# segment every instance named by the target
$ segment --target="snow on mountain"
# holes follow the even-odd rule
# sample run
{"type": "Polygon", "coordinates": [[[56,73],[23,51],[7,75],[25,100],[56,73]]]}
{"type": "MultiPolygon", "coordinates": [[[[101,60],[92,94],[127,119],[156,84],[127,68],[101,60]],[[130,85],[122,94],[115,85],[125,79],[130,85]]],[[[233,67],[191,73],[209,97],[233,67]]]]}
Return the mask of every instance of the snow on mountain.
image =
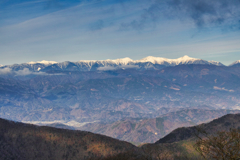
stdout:
{"type": "Polygon", "coordinates": [[[240,60],[238,60],[229,65],[230,66],[231,66],[235,65],[240,64],[240,60]]]}
{"type": "Polygon", "coordinates": [[[130,63],[131,62],[133,62],[133,60],[128,57],[125,58],[112,60],[111,59],[103,60],[81,60],[76,63],[84,63],[91,64],[95,63],[106,64],[111,64],[122,65],[126,65],[130,63]]]}
{"type": "Polygon", "coordinates": [[[39,64],[49,65],[58,63],[59,62],[51,61],[42,60],[42,61],[33,62],[33,61],[26,63],[29,64],[34,64],[41,63],[39,64]]]}
{"type": "Polygon", "coordinates": [[[224,64],[220,63],[222,62],[212,61],[208,61],[210,64],[220,66],[224,66],[224,64]]]}
{"type": "Polygon", "coordinates": [[[125,58],[113,60],[107,59],[106,62],[114,63],[118,65],[126,65],[130,63],[131,62],[133,62],[133,60],[128,57],[125,58]]]}
{"type": "Polygon", "coordinates": [[[146,69],[151,69],[149,68],[156,69],[160,69],[161,67],[160,68],[155,65],[170,66],[174,66],[184,64],[200,64],[213,65],[222,66],[223,64],[219,62],[213,61],[207,61],[200,59],[190,57],[186,55],[177,59],[168,59],[166,58],[149,56],[139,60],[133,60],[128,57],[120,59],[110,60],[112,59],[102,60],[82,60],[75,63],[76,64],[79,66],[83,67],[87,70],[104,70],[108,68],[112,70],[115,68],[119,69],[119,67],[124,66],[127,68],[126,66],[135,66],[135,68],[146,69]]]}
{"type": "Polygon", "coordinates": [[[200,59],[190,57],[186,55],[177,59],[170,59],[158,57],[149,56],[140,60],[135,61],[135,62],[139,62],[143,63],[150,62],[154,64],[167,65],[172,66],[184,64],[208,64],[217,65],[219,66],[224,65],[222,63],[214,61],[207,61],[200,59]]]}
{"type": "Polygon", "coordinates": [[[192,58],[186,55],[177,59],[170,59],[158,57],[149,56],[140,60],[134,61],[136,62],[140,62],[144,63],[146,62],[150,62],[154,64],[164,64],[169,63],[167,64],[172,65],[187,64],[191,62],[192,63],[197,60],[202,60],[200,59],[192,58]]]}
{"type": "Polygon", "coordinates": [[[112,59],[102,60],[82,60],[77,62],[80,63],[85,63],[92,64],[94,63],[107,64],[126,65],[131,64],[141,63],[145,63],[149,62],[153,64],[168,65],[172,66],[176,65],[185,64],[208,64],[221,65],[221,63],[219,62],[211,61],[207,61],[200,59],[190,57],[186,55],[177,59],[168,59],[166,58],[149,56],[139,60],[133,60],[128,57],[120,59],[110,60],[112,59]]]}
{"type": "Polygon", "coordinates": [[[145,63],[147,62],[150,62],[154,64],[163,64],[163,63],[168,61],[170,59],[158,57],[149,56],[142,59],[134,61],[136,62],[145,63]]]}
{"type": "Polygon", "coordinates": [[[171,60],[170,59],[168,60],[172,61],[172,63],[176,63],[176,65],[183,64],[193,63],[194,61],[201,60],[201,59],[192,58],[186,55],[177,59],[171,60]]]}
{"type": "MultiPolygon", "coordinates": [[[[36,72],[40,71],[40,70],[44,72],[52,70],[65,71],[86,71],[107,70],[111,70],[129,68],[135,68],[139,70],[146,70],[151,69],[158,70],[168,66],[173,66],[185,64],[199,64],[212,65],[223,66],[223,64],[219,62],[213,61],[208,61],[200,59],[190,57],[186,55],[185,56],[175,59],[168,59],[166,58],[149,56],[139,60],[133,60],[128,57],[119,59],[111,60],[112,59],[102,60],[82,60],[75,62],[66,61],[64,62],[58,63],[54,61],[50,61],[42,60],[44,61],[30,62],[21,64],[17,64],[5,66],[2,67],[8,67],[15,71],[22,70],[27,67],[30,71],[36,71],[36,72]]],[[[240,63],[239,61],[238,61],[234,63],[240,63]]]]}

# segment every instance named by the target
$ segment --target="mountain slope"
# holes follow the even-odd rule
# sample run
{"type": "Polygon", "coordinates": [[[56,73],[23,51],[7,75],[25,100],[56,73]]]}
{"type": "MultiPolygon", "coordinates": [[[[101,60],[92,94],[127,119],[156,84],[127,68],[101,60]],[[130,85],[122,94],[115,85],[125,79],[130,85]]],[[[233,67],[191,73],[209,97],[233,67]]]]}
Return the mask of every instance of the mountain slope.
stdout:
{"type": "Polygon", "coordinates": [[[19,121],[57,121],[62,120],[66,122],[73,121],[82,123],[98,121],[107,123],[111,123],[128,117],[137,118],[152,118],[160,116],[164,108],[170,109],[189,108],[199,106],[208,106],[209,109],[239,109],[240,100],[240,74],[238,69],[234,67],[192,64],[190,65],[181,65],[169,67],[160,70],[142,71],[131,69],[121,69],[112,71],[68,72],[61,72],[61,74],[35,75],[31,77],[25,76],[21,79],[17,76],[3,77],[0,78],[0,91],[1,95],[0,100],[1,105],[0,112],[0,117],[19,121]]]}
{"type": "Polygon", "coordinates": [[[168,113],[156,118],[148,119],[128,119],[120,121],[115,122],[110,124],[94,123],[90,123],[78,128],[79,129],[101,134],[105,135],[122,140],[132,142],[136,144],[143,143],[152,143],[158,140],[166,135],[175,129],[181,127],[186,127],[210,121],[214,119],[222,116],[229,113],[240,113],[240,110],[215,110],[193,109],[184,109],[177,111],[168,113]]]}
{"type": "Polygon", "coordinates": [[[238,60],[236,61],[229,65],[229,66],[236,67],[240,67],[240,60],[238,60]]]}
{"type": "Polygon", "coordinates": [[[51,159],[62,160],[71,159],[82,160],[87,159],[91,157],[99,157],[104,156],[113,155],[124,152],[129,151],[140,153],[139,149],[133,145],[129,143],[121,141],[108,137],[88,132],[67,130],[48,127],[42,127],[9,121],[0,118],[0,159],[9,159],[30,160],[28,159],[41,160],[51,159]]]}
{"type": "Polygon", "coordinates": [[[229,114],[224,116],[207,123],[192,127],[185,127],[176,129],[166,136],[153,144],[145,144],[141,146],[145,153],[150,154],[153,156],[158,157],[163,154],[160,153],[165,153],[164,155],[169,155],[167,159],[189,159],[202,160],[205,158],[202,158],[200,154],[195,150],[195,144],[197,139],[196,134],[199,134],[199,128],[202,129],[208,133],[208,135],[213,135],[217,133],[219,131],[229,131],[231,127],[231,129],[239,129],[240,125],[240,114],[229,114]]]}
{"type": "Polygon", "coordinates": [[[179,128],[175,130],[163,138],[156,142],[156,144],[161,143],[171,143],[180,141],[184,140],[188,140],[196,137],[195,135],[197,132],[196,127],[199,127],[207,132],[207,133],[212,134],[217,132],[218,131],[226,131],[230,129],[231,128],[236,128],[236,129],[240,127],[240,114],[229,114],[214,120],[208,123],[199,125],[200,126],[189,127],[179,128]]]}

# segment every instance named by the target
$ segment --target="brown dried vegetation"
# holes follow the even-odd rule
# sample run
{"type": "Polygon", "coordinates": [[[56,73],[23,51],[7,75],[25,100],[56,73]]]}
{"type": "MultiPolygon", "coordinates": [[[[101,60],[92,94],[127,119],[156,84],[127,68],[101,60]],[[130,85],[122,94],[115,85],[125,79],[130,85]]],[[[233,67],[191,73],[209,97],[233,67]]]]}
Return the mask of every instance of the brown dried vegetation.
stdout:
{"type": "Polygon", "coordinates": [[[88,132],[67,130],[48,127],[42,127],[20,123],[13,122],[1,119],[0,120],[0,159],[12,159],[23,160],[25,159],[44,160],[48,159],[53,160],[82,160],[87,159],[91,157],[102,157],[119,154],[123,152],[130,151],[138,153],[140,149],[129,143],[101,135],[95,134],[88,132]]]}
{"type": "Polygon", "coordinates": [[[198,139],[195,145],[196,150],[201,154],[204,159],[224,160],[236,160],[240,159],[240,130],[236,129],[231,129],[228,131],[220,131],[213,135],[209,134],[205,131],[198,128],[199,134],[197,135],[198,139]]]}

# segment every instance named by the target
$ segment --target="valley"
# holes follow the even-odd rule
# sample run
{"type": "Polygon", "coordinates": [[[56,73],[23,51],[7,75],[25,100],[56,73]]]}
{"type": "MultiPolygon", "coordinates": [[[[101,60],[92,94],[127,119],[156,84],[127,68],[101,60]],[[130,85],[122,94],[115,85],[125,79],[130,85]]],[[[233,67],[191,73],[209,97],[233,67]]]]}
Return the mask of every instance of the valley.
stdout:
{"type": "Polygon", "coordinates": [[[169,133],[176,128],[186,126],[191,126],[210,121],[214,119],[229,113],[238,113],[240,92],[240,75],[238,63],[229,66],[225,66],[220,63],[214,63],[185,56],[175,60],[166,59],[155,57],[146,57],[145,59],[134,61],[127,58],[115,60],[97,61],[86,61],[57,63],[53,62],[35,62],[5,66],[0,67],[0,71],[9,70],[3,74],[0,74],[0,100],[1,104],[0,111],[0,116],[6,119],[40,125],[60,126],[67,128],[85,130],[106,135],[136,144],[153,142],[169,133]],[[84,70],[84,65],[90,67],[84,70]]]}

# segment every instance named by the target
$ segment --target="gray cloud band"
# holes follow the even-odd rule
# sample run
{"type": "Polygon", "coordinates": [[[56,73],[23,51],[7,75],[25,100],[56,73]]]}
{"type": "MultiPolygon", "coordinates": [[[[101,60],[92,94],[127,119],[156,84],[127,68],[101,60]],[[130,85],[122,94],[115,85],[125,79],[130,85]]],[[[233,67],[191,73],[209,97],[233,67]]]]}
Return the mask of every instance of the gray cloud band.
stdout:
{"type": "Polygon", "coordinates": [[[149,7],[144,10],[144,12],[139,19],[134,20],[128,23],[122,23],[121,29],[131,28],[136,29],[141,29],[148,25],[150,21],[154,22],[158,20],[158,19],[162,17],[175,18],[182,20],[191,19],[195,24],[198,28],[213,26],[219,26],[224,28],[228,28],[236,30],[240,30],[240,0],[210,0],[212,1],[206,0],[165,0],[167,1],[159,0],[155,0],[149,7]]]}

